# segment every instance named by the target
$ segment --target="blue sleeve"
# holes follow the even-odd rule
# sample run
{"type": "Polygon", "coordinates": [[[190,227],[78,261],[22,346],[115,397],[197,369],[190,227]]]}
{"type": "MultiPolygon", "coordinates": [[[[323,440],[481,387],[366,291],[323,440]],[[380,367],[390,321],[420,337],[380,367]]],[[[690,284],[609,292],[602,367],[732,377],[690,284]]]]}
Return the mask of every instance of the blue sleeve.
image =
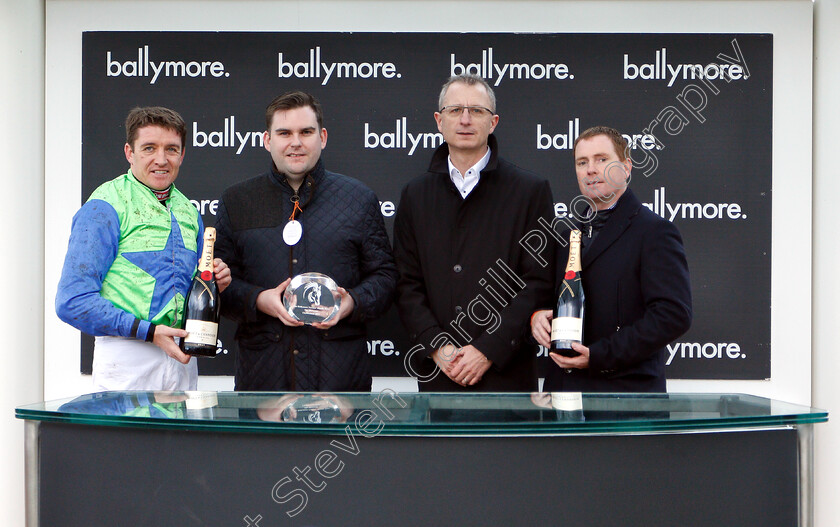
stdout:
{"type": "MultiPolygon", "coordinates": [[[[150,396],[152,392],[101,392],[82,396],[61,405],[58,410],[74,414],[115,415],[126,415],[139,408],[147,407],[151,409],[155,402],[150,396]]],[[[161,415],[151,415],[157,418],[161,415]]]]}
{"type": "Polygon", "coordinates": [[[103,281],[117,255],[120,237],[120,223],[118,215],[112,205],[102,200],[93,199],[84,204],[74,217],[68,248],[55,300],[56,313],[61,320],[82,331],[94,336],[113,336],[134,337],[145,340],[153,334],[154,325],[118,308],[99,294],[103,281]]]}

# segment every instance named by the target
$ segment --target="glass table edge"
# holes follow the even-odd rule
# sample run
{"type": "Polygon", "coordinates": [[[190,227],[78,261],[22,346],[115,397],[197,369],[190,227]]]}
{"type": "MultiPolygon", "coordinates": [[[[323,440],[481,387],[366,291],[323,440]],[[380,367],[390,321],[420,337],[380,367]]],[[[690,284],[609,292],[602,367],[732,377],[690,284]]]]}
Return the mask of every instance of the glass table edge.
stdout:
{"type": "Polygon", "coordinates": [[[148,417],[108,416],[93,414],[73,414],[19,407],[15,411],[15,418],[26,420],[57,423],[118,427],[275,434],[352,435],[371,437],[375,435],[410,436],[465,435],[534,435],[557,435],[627,433],[685,432],[715,429],[728,430],[762,427],[781,427],[814,424],[828,421],[828,411],[812,409],[810,413],[667,420],[542,421],[505,423],[492,422],[484,423],[403,423],[381,420],[382,426],[373,434],[364,434],[354,422],[312,424],[250,420],[239,421],[219,419],[215,420],[181,418],[177,419],[148,417]]]}

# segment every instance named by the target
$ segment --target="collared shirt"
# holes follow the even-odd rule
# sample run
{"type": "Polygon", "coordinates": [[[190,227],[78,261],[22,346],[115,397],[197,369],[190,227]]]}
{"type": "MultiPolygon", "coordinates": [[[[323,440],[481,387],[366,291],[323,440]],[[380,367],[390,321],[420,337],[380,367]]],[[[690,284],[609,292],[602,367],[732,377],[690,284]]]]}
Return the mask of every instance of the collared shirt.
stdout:
{"type": "Polygon", "coordinates": [[[482,158],[463,175],[453,164],[451,160],[451,156],[448,157],[449,174],[452,181],[464,200],[479,182],[480,173],[488,164],[491,155],[491,151],[488,145],[486,153],[482,158]]]}

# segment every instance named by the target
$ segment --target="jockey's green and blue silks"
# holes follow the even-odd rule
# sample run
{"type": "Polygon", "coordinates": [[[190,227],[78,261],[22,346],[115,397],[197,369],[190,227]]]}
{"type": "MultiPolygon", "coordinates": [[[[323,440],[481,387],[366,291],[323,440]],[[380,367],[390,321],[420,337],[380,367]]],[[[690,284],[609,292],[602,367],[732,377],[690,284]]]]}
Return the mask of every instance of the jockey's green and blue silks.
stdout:
{"type": "Polygon", "coordinates": [[[129,172],[97,188],[74,217],[68,249],[56,298],[56,312],[62,320],[88,334],[133,337],[145,340],[151,324],[180,327],[185,297],[196,268],[203,230],[203,223],[196,209],[174,185],[164,208],[152,192],[129,172]]]}
{"type": "Polygon", "coordinates": [[[82,414],[105,415],[183,419],[186,415],[185,402],[155,402],[154,394],[147,392],[101,392],[81,396],[60,406],[59,411],[75,414],[82,414]]]}

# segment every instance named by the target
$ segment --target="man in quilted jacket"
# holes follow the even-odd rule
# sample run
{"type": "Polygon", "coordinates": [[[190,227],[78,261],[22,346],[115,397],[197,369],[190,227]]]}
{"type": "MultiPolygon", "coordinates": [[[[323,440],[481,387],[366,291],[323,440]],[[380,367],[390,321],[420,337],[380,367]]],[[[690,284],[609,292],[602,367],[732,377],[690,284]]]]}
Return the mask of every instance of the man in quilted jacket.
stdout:
{"type": "Polygon", "coordinates": [[[365,324],[384,313],[393,299],[397,273],[376,194],[360,181],[325,169],[321,154],[328,141],[320,104],[310,93],[292,92],[276,97],[267,107],[264,147],[272,156],[269,171],[225,189],[218,212],[216,254],[230,265],[234,279],[221,298],[222,313],[239,324],[236,333],[238,351],[235,378],[235,390],[308,391],[370,391],[372,381],[365,337],[365,324]],[[338,284],[341,297],[339,313],[327,322],[305,325],[291,316],[284,307],[282,297],[292,277],[305,272],[317,272],[329,276],[338,284]]]}

